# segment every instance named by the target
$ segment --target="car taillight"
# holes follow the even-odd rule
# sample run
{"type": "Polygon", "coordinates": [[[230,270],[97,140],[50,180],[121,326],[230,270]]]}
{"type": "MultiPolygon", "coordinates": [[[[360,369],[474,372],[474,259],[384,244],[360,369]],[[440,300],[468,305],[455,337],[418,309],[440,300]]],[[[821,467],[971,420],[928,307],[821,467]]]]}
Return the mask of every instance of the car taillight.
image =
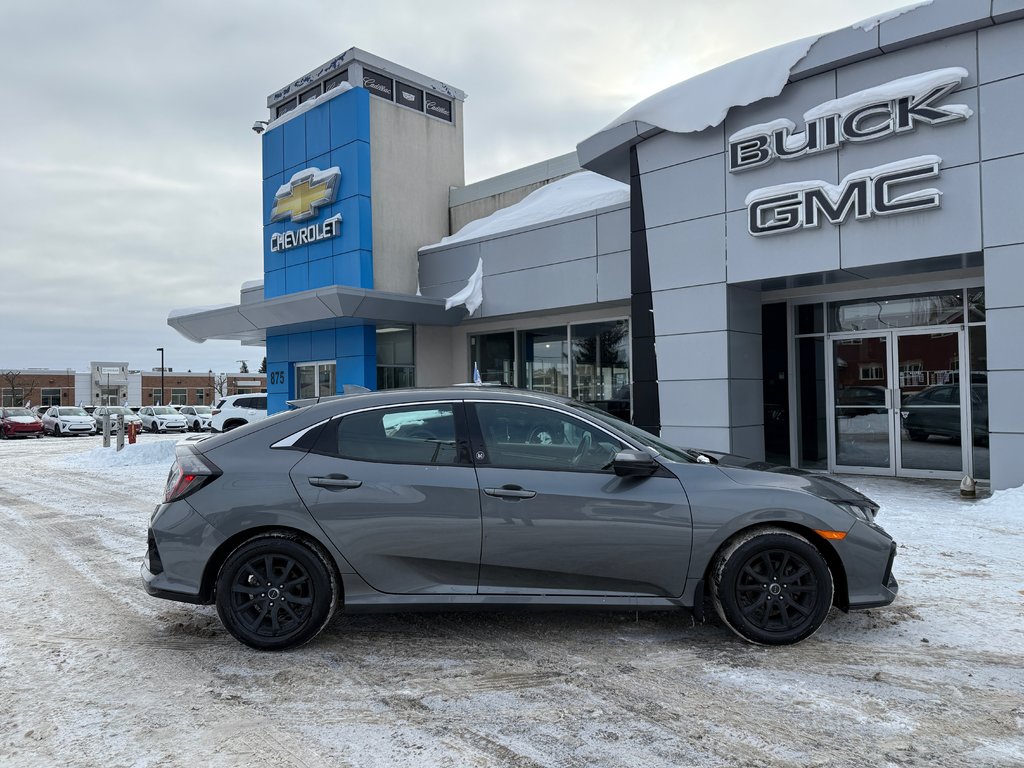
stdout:
{"type": "Polygon", "coordinates": [[[169,503],[184,498],[198,490],[221,475],[222,471],[190,445],[179,445],[176,449],[176,460],[169,473],[165,489],[164,503],[169,503]]]}

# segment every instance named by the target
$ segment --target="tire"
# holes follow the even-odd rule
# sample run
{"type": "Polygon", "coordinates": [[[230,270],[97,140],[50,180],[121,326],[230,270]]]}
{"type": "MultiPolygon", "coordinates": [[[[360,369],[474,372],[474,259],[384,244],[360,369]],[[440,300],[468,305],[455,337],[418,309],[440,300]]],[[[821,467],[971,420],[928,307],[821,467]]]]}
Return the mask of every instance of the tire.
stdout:
{"type": "Polygon", "coordinates": [[[53,433],[55,437],[62,437],[63,435],[61,428],[59,423],[55,423],[53,433]]]}
{"type": "Polygon", "coordinates": [[[6,440],[9,437],[6,430],[0,428],[0,439],[6,440]]]}
{"type": "Polygon", "coordinates": [[[831,608],[833,596],[833,578],[827,563],[819,551],[803,536],[781,528],[763,527],[746,532],[725,546],[713,562],[711,594],[716,611],[725,624],[735,633],[751,643],[767,645],[785,645],[797,643],[813,635],[825,620],[831,608]]]}
{"type": "Polygon", "coordinates": [[[216,604],[219,617],[227,631],[240,642],[256,650],[277,651],[295,648],[313,639],[329,622],[339,602],[339,582],[328,556],[318,545],[290,534],[266,534],[249,540],[232,552],[219,571],[216,588],[216,604]],[[281,591],[271,599],[273,589],[281,591]],[[264,581],[269,571],[273,577],[264,581]]]}
{"type": "Polygon", "coordinates": [[[227,432],[236,428],[243,426],[249,422],[242,420],[233,420],[225,423],[223,427],[223,431],[227,432]]]}

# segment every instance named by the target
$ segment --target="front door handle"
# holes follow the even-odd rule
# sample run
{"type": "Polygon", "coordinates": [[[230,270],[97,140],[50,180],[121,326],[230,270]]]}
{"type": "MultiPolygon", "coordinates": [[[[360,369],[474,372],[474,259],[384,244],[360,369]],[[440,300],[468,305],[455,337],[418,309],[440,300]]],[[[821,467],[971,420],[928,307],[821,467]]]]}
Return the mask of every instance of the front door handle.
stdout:
{"type": "Polygon", "coordinates": [[[528,499],[536,497],[536,491],[526,490],[517,485],[506,485],[499,488],[485,488],[484,492],[488,495],[495,497],[513,499],[528,499]]]}
{"type": "Polygon", "coordinates": [[[325,477],[309,477],[308,481],[310,485],[317,487],[329,489],[351,489],[358,488],[362,485],[362,481],[353,480],[344,475],[329,475],[325,477]]]}

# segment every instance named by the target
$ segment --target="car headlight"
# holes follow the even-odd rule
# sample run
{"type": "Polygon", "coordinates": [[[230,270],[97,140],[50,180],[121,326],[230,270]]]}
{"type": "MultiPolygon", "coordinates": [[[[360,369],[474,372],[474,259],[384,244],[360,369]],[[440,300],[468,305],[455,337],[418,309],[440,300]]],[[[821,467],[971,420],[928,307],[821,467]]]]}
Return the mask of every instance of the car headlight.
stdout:
{"type": "Polygon", "coordinates": [[[857,519],[862,520],[869,523],[874,521],[874,508],[859,505],[847,502],[832,501],[834,505],[847,512],[857,519]]]}

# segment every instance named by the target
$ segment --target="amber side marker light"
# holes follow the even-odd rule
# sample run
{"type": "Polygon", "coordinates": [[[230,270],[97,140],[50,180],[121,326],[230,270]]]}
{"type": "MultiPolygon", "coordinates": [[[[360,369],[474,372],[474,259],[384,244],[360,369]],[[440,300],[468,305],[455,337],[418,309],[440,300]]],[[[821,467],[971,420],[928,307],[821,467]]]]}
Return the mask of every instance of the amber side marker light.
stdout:
{"type": "Polygon", "coordinates": [[[847,532],[827,530],[816,530],[814,531],[823,538],[827,540],[844,540],[847,532]]]}

